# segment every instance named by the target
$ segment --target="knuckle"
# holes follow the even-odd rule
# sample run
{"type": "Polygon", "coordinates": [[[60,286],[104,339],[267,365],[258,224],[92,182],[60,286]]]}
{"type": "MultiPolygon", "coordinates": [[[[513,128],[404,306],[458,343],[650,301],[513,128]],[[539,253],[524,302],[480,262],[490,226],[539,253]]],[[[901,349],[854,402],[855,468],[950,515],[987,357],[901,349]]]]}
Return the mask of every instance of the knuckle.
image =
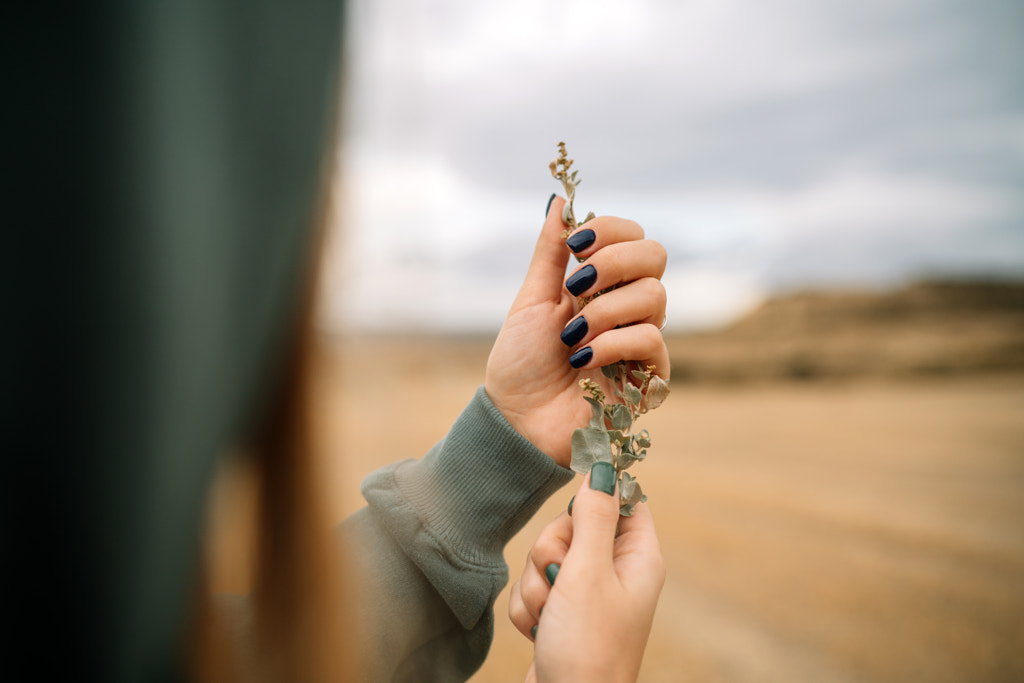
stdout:
{"type": "Polygon", "coordinates": [[[652,241],[650,242],[654,249],[658,263],[663,270],[666,265],[668,256],[667,251],[661,243],[656,241],[652,241]]]}
{"type": "Polygon", "coordinates": [[[641,336],[641,342],[646,349],[654,348],[663,344],[663,338],[659,329],[653,324],[638,325],[639,333],[641,336]]]}
{"type": "Polygon", "coordinates": [[[662,282],[658,278],[648,277],[641,280],[644,291],[646,297],[652,299],[657,306],[664,306],[667,302],[667,292],[662,282]]]}

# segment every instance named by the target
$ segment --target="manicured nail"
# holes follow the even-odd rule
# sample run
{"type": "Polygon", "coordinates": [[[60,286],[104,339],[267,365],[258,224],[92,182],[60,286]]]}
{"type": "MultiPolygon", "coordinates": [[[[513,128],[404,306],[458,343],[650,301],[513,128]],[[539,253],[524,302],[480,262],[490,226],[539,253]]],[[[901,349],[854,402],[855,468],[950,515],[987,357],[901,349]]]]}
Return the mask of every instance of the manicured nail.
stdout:
{"type": "Polygon", "coordinates": [[[556,195],[554,192],[549,199],[547,203],[547,206],[545,212],[545,217],[546,217],[550,209],[550,207],[556,195]]]}
{"type": "Polygon", "coordinates": [[[575,232],[567,238],[566,245],[575,253],[582,251],[593,244],[596,238],[595,232],[590,229],[582,229],[575,232]]]}
{"type": "Polygon", "coordinates": [[[570,501],[568,505],[568,513],[571,517],[575,496],[573,496],[570,501]]]}
{"type": "Polygon", "coordinates": [[[588,323],[584,317],[580,316],[568,323],[560,335],[560,339],[566,346],[571,347],[578,343],[588,332],[588,323]]]}
{"type": "Polygon", "coordinates": [[[565,285],[569,292],[574,296],[578,296],[588,289],[595,283],[597,276],[596,270],[593,266],[588,264],[575,273],[566,280],[565,285]]]}
{"type": "Polygon", "coordinates": [[[591,359],[593,355],[593,351],[591,347],[587,346],[573,353],[569,358],[570,365],[574,368],[580,368],[588,363],[591,359]]]}
{"type": "Polygon", "coordinates": [[[554,585],[556,579],[560,569],[560,565],[556,563],[551,563],[546,567],[545,571],[545,575],[550,585],[554,585]]]}
{"type": "Polygon", "coordinates": [[[535,639],[537,633],[538,625],[534,625],[531,629],[530,634],[531,632],[531,638],[535,639]]]}
{"type": "Polygon", "coordinates": [[[602,461],[598,461],[592,464],[590,472],[590,480],[589,484],[591,489],[601,491],[609,495],[613,495],[615,489],[616,479],[616,474],[615,467],[610,463],[602,461]]]}

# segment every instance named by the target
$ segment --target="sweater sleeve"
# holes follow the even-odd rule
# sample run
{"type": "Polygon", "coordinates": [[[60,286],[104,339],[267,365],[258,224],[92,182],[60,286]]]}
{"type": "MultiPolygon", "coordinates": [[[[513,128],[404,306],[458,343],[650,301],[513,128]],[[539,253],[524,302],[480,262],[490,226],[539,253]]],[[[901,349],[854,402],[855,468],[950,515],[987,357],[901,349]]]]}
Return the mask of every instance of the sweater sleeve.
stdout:
{"type": "Polygon", "coordinates": [[[572,479],[573,473],[557,465],[509,425],[481,387],[445,437],[420,460],[403,460],[370,474],[361,489],[369,505],[339,526],[346,552],[365,588],[360,621],[368,667],[367,680],[463,681],[481,666],[493,637],[495,599],[508,580],[508,569],[503,557],[504,546],[555,491],[572,479]]]}

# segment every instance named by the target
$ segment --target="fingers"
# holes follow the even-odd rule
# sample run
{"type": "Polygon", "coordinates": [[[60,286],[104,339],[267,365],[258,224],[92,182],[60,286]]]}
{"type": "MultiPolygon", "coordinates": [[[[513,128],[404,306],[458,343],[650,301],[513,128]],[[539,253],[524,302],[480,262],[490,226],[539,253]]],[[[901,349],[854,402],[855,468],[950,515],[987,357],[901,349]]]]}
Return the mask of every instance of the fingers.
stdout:
{"type": "Polygon", "coordinates": [[[573,534],[572,520],[567,513],[563,513],[546,527],[531,549],[521,579],[511,588],[509,604],[509,617],[517,629],[526,636],[532,638],[532,630],[538,623],[541,610],[546,603],[553,582],[547,577],[554,575],[566,556],[573,534]]]}
{"type": "Polygon", "coordinates": [[[561,287],[568,260],[568,253],[561,235],[566,226],[561,219],[562,208],[565,202],[561,197],[554,196],[549,204],[544,223],[522,288],[516,301],[517,305],[524,305],[547,299],[558,300],[561,296],[561,287]]]}
{"type": "Polygon", "coordinates": [[[620,577],[634,588],[645,592],[658,594],[665,581],[665,566],[650,509],[646,503],[637,503],[634,508],[633,516],[620,518],[615,546],[615,566],[620,577]]]}
{"type": "Polygon", "coordinates": [[[610,244],[592,255],[585,263],[580,265],[565,281],[565,288],[573,296],[577,297],[590,295],[617,284],[631,281],[646,277],[660,278],[664,272],[667,260],[666,251],[660,243],[649,240],[637,240],[610,244]]]}
{"type": "Polygon", "coordinates": [[[568,323],[561,334],[562,341],[568,346],[585,345],[601,333],[619,327],[640,323],[647,323],[659,327],[664,320],[667,300],[665,288],[659,280],[652,277],[646,277],[606,293],[588,303],[578,316],[568,323]]]}
{"type": "Polygon", "coordinates": [[[589,343],[572,354],[569,359],[571,366],[584,370],[595,369],[622,360],[636,360],[645,365],[655,365],[656,374],[666,380],[670,379],[670,364],[668,351],[659,329],[652,324],[640,324],[609,330],[592,339],[589,343]]]}
{"type": "Polygon", "coordinates": [[[640,225],[630,220],[607,216],[592,219],[575,231],[566,241],[566,246],[580,258],[587,258],[607,245],[622,242],[640,240],[644,239],[644,232],[640,225]]]}
{"type": "Polygon", "coordinates": [[[574,500],[572,519],[572,544],[565,560],[566,564],[572,563],[577,567],[583,567],[600,575],[610,570],[613,559],[613,549],[619,517],[619,503],[615,468],[609,463],[597,461],[585,478],[574,500]]]}

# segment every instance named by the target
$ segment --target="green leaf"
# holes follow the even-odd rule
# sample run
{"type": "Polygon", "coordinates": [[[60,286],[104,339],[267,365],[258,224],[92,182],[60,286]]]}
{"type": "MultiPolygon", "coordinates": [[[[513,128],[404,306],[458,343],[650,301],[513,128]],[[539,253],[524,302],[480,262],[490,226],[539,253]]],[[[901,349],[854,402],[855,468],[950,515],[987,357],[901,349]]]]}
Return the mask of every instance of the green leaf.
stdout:
{"type": "Polygon", "coordinates": [[[584,223],[585,223],[595,218],[596,218],[595,212],[591,211],[589,212],[588,212],[583,222],[584,223]]]}
{"type": "Polygon", "coordinates": [[[571,441],[572,451],[570,467],[573,471],[583,474],[588,473],[594,463],[600,461],[614,464],[614,460],[608,433],[604,430],[588,426],[583,428],[579,428],[574,431],[571,441]]]}
{"type": "Polygon", "coordinates": [[[639,388],[631,384],[627,384],[623,391],[625,400],[634,406],[639,406],[643,398],[643,395],[639,388]]]}
{"type": "Polygon", "coordinates": [[[602,367],[601,369],[602,373],[607,379],[611,380],[615,380],[618,376],[620,372],[619,363],[617,362],[602,367]]]}
{"type": "Polygon", "coordinates": [[[617,469],[622,470],[628,469],[634,464],[645,459],[646,455],[646,449],[639,452],[634,451],[630,448],[623,448],[616,458],[616,465],[617,469]]]}
{"type": "Polygon", "coordinates": [[[620,502],[625,505],[634,505],[642,500],[644,496],[642,489],[636,479],[632,477],[627,473],[622,473],[620,488],[620,502]]]}
{"type": "Polygon", "coordinates": [[[638,370],[632,370],[631,372],[632,376],[642,383],[647,379],[647,375],[643,372],[638,370]]]}
{"type": "Polygon", "coordinates": [[[622,431],[614,429],[607,430],[611,443],[616,445],[621,448],[632,438],[626,435],[622,431]]]}
{"type": "Polygon", "coordinates": [[[651,445],[651,441],[650,436],[648,430],[643,429],[635,437],[637,445],[642,448],[649,448],[651,445]]]}
{"type": "Polygon", "coordinates": [[[602,430],[605,428],[604,417],[604,407],[602,403],[590,396],[584,396],[584,399],[590,404],[592,411],[592,416],[590,422],[590,426],[602,430]]]}
{"type": "Polygon", "coordinates": [[[628,430],[632,424],[632,417],[629,409],[624,404],[615,404],[611,409],[611,413],[610,418],[613,429],[624,431],[628,430]]]}

